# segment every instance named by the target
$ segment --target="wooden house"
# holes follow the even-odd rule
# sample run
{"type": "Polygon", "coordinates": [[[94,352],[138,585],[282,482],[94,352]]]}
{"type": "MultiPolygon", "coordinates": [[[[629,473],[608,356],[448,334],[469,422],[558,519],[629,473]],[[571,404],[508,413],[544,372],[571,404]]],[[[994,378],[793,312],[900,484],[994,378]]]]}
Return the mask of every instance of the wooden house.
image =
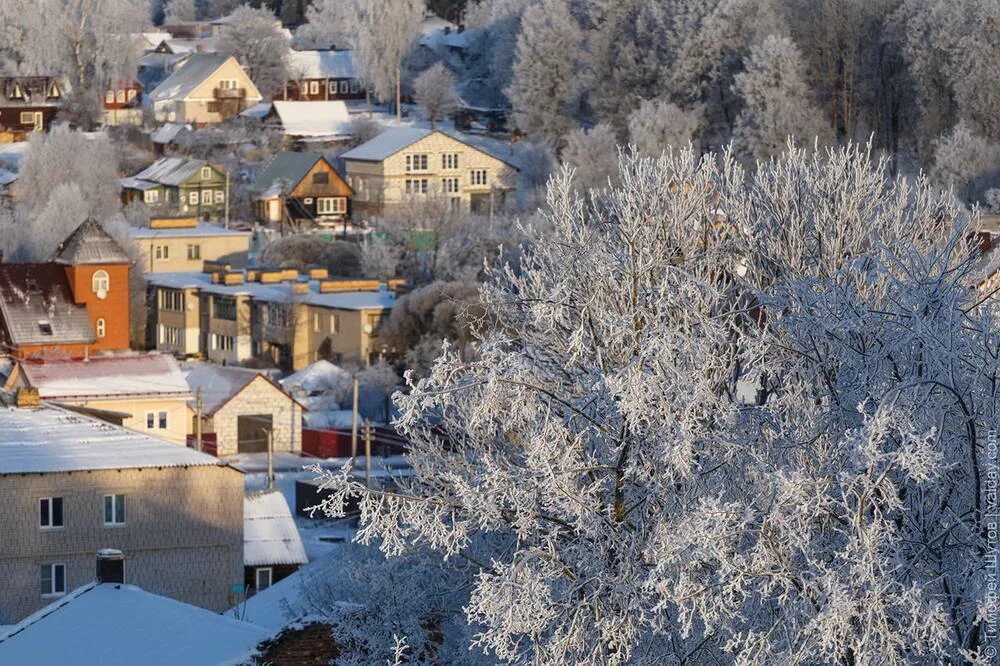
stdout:
{"type": "Polygon", "coordinates": [[[228,197],[226,172],[202,160],[188,159],[176,157],[166,157],[158,160],[153,164],[134,176],[121,179],[123,203],[140,200],[159,216],[194,217],[205,220],[221,220],[224,216],[228,197]]]}
{"type": "Polygon", "coordinates": [[[328,161],[319,153],[283,152],[274,157],[259,174],[253,185],[256,196],[257,216],[264,221],[295,226],[309,226],[332,227],[345,225],[350,216],[350,204],[353,190],[328,161]]]}
{"type": "Polygon", "coordinates": [[[365,98],[365,88],[358,79],[353,58],[353,52],[349,50],[306,50],[304,51],[290,51],[288,59],[289,80],[282,91],[275,94],[275,99],[307,101],[356,100],[365,98]]]}
{"type": "Polygon", "coordinates": [[[143,120],[142,103],[142,85],[134,79],[120,79],[108,85],[105,90],[102,104],[104,112],[104,125],[141,125],[143,120]]]}
{"type": "Polygon", "coordinates": [[[22,76],[20,77],[0,77],[0,142],[7,142],[24,140],[27,134],[34,131],[43,131],[48,129],[62,105],[64,96],[69,90],[68,84],[63,78],[43,76],[22,76]]]}
{"type": "Polygon", "coordinates": [[[262,101],[262,97],[255,85],[233,56],[214,53],[194,53],[174,70],[149,96],[155,118],[160,122],[190,123],[196,125],[210,125],[220,123],[236,116],[247,108],[262,101]]]}

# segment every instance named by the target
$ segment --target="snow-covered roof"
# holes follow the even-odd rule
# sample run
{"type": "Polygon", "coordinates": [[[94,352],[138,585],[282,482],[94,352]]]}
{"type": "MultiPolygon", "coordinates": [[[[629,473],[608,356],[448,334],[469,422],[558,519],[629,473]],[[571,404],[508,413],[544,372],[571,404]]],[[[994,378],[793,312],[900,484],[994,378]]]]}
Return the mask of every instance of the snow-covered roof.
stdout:
{"type": "Polygon", "coordinates": [[[0,186],[8,185],[13,182],[17,179],[17,173],[0,168],[0,186]]]}
{"type": "Polygon", "coordinates": [[[0,263],[0,317],[12,342],[17,345],[67,343],[90,344],[96,340],[95,332],[85,304],[75,302],[65,268],[52,262],[39,264],[17,263],[0,263]]]}
{"type": "Polygon", "coordinates": [[[269,102],[260,102],[248,108],[240,113],[240,116],[252,118],[260,120],[266,118],[270,113],[273,105],[269,102]]]}
{"type": "Polygon", "coordinates": [[[132,238],[143,239],[170,238],[205,237],[230,236],[251,236],[253,232],[231,229],[227,229],[220,225],[204,222],[200,222],[193,227],[165,228],[152,228],[144,227],[131,229],[132,238]]]}
{"type": "Polygon", "coordinates": [[[199,85],[229,60],[233,56],[213,53],[194,53],[190,58],[173,71],[173,73],[150,93],[150,100],[155,102],[173,99],[178,100],[185,98],[199,85]]]}
{"type": "Polygon", "coordinates": [[[282,303],[291,301],[333,309],[355,310],[376,309],[391,309],[396,301],[396,294],[390,290],[319,293],[319,281],[315,280],[309,282],[310,292],[303,294],[292,294],[289,283],[264,284],[253,282],[245,282],[239,285],[228,285],[213,283],[210,274],[185,272],[146,273],[146,280],[151,285],[177,289],[197,289],[201,292],[226,296],[250,296],[256,300],[265,302],[282,303]]]}
{"type": "MultiPolygon", "coordinates": [[[[203,363],[187,370],[184,374],[186,381],[192,392],[201,389],[203,402],[202,407],[205,414],[211,415],[244,389],[248,385],[256,379],[270,383],[279,394],[286,395],[280,386],[263,373],[257,370],[230,366],[219,366],[208,363],[203,363]]],[[[194,402],[190,401],[190,405],[194,406],[194,402]]],[[[288,400],[295,400],[289,396],[288,400]]]]}
{"type": "Polygon", "coordinates": [[[96,265],[130,263],[130,258],[116,241],[107,233],[96,219],[88,218],[75,229],[58,247],[52,257],[54,263],[65,265],[96,265]]]}
{"type": "Polygon", "coordinates": [[[351,135],[351,120],[347,105],[342,101],[279,101],[273,101],[273,108],[279,119],[285,134],[293,136],[314,137],[321,136],[346,137],[351,135]]]}
{"type": "Polygon", "coordinates": [[[41,398],[51,400],[68,400],[80,398],[119,398],[127,396],[158,397],[185,397],[190,395],[189,388],[173,356],[156,353],[130,353],[120,355],[96,356],[86,360],[25,360],[20,363],[22,373],[29,385],[38,389],[41,398]]]}
{"type": "Polygon", "coordinates": [[[133,187],[129,183],[139,183],[143,181],[168,186],[179,186],[199,171],[200,167],[209,166],[207,162],[203,160],[174,157],[166,157],[158,160],[134,176],[121,180],[123,187],[133,187]]]}
{"type": "Polygon", "coordinates": [[[395,154],[418,141],[431,135],[434,131],[424,128],[403,127],[388,129],[372,139],[344,153],[340,157],[345,160],[372,161],[381,161],[395,154]]]}
{"type": "Polygon", "coordinates": [[[299,533],[285,497],[278,490],[247,494],[244,500],[244,566],[259,566],[285,564],[306,564],[308,560],[299,533]]]}
{"type": "Polygon", "coordinates": [[[265,628],[148,592],[132,585],[91,583],[77,589],[40,610],[6,631],[0,639],[0,663],[39,666],[61,666],[68,663],[108,666],[175,666],[179,665],[204,666],[238,663],[255,651],[257,645],[273,634],[265,628]]]}
{"type": "Polygon", "coordinates": [[[32,409],[10,407],[0,408],[0,474],[73,472],[89,470],[224,465],[216,458],[158,438],[110,424],[52,405],[45,405],[32,409]]]}
{"type": "Polygon", "coordinates": [[[322,391],[341,386],[346,381],[350,382],[351,374],[342,368],[324,359],[320,359],[305,368],[282,379],[281,384],[287,389],[299,389],[306,392],[322,391]]]}
{"type": "Polygon", "coordinates": [[[288,71],[293,78],[306,79],[353,79],[357,77],[352,50],[313,50],[295,51],[289,51],[288,60],[288,71]]]}
{"type": "Polygon", "coordinates": [[[309,412],[303,414],[303,422],[305,427],[320,429],[333,429],[350,428],[353,424],[353,410],[338,410],[315,411],[311,409],[311,403],[316,399],[305,398],[306,403],[310,408],[309,412]]]}
{"type": "Polygon", "coordinates": [[[151,133],[150,138],[153,143],[160,144],[168,144],[174,140],[183,130],[191,130],[191,126],[186,124],[176,123],[167,123],[151,133]]]}

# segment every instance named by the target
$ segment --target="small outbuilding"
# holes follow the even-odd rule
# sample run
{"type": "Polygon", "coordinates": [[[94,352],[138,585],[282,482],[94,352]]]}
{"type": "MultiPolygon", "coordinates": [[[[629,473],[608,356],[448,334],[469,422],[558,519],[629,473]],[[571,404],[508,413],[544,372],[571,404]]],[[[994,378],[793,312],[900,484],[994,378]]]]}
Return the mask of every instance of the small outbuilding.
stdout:
{"type": "Polygon", "coordinates": [[[244,502],[244,554],[245,582],[248,595],[254,594],[291,575],[308,561],[298,530],[286,500],[279,491],[270,490],[248,494],[244,502]]]}

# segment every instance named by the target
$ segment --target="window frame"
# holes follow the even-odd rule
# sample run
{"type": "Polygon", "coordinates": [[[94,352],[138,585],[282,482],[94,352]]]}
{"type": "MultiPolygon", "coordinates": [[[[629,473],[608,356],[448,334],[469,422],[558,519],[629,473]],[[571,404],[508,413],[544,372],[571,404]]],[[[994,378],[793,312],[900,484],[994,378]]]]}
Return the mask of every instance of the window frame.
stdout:
{"type": "Polygon", "coordinates": [[[65,517],[64,510],[65,504],[63,496],[48,496],[39,498],[39,529],[45,531],[64,529],[65,525],[65,517]],[[55,512],[56,500],[58,500],[58,508],[59,521],[56,525],[55,518],[56,510],[55,512]],[[48,522],[43,519],[43,506],[46,506],[45,515],[48,522]],[[48,502],[47,507],[44,503],[48,502]]]}
{"type": "Polygon", "coordinates": [[[41,564],[39,569],[40,579],[40,589],[42,598],[54,598],[64,596],[67,588],[66,567],[65,562],[56,562],[54,563],[41,564]],[[56,574],[57,569],[61,571],[62,585],[62,590],[57,589],[57,582],[58,578],[56,574]],[[46,579],[44,571],[48,570],[49,591],[45,591],[42,587],[46,579]]]}
{"type": "Polygon", "coordinates": [[[254,578],[255,590],[259,592],[268,588],[274,584],[273,575],[273,567],[256,567],[254,573],[254,578]],[[260,586],[260,574],[266,571],[268,581],[266,586],[262,588],[260,586]]]}
{"type": "Polygon", "coordinates": [[[92,274],[91,283],[92,290],[95,294],[99,294],[102,290],[106,294],[110,292],[110,277],[107,271],[102,269],[96,271],[92,274]]]}
{"type": "Polygon", "coordinates": [[[96,333],[99,339],[106,337],[106,320],[103,318],[98,318],[95,323],[96,333]]]}
{"type": "Polygon", "coordinates": [[[120,527],[126,525],[127,515],[127,502],[125,493],[104,494],[103,507],[104,527],[120,527]],[[117,498],[121,498],[120,508],[117,498]],[[108,521],[110,507],[110,512],[111,522],[108,521]]]}

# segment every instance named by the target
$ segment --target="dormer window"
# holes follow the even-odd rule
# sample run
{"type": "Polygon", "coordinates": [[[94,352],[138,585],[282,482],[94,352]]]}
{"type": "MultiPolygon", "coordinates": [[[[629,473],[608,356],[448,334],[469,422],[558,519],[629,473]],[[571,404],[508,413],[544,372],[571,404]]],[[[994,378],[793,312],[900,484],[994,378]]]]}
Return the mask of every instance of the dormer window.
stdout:
{"type": "Polygon", "coordinates": [[[58,85],[53,81],[50,85],[48,95],[51,98],[59,98],[61,95],[58,85]]]}
{"type": "Polygon", "coordinates": [[[11,95],[11,99],[23,99],[24,97],[23,92],[19,83],[15,82],[13,88],[11,95]]]}
{"type": "Polygon", "coordinates": [[[92,277],[92,289],[99,299],[103,300],[106,297],[109,290],[110,280],[108,273],[103,270],[97,270],[92,277]]]}
{"type": "Polygon", "coordinates": [[[212,179],[212,169],[206,166],[201,168],[201,179],[203,180],[212,179]]]}
{"type": "Polygon", "coordinates": [[[51,323],[47,320],[39,320],[38,323],[39,333],[44,336],[53,336],[53,329],[51,323]]]}

